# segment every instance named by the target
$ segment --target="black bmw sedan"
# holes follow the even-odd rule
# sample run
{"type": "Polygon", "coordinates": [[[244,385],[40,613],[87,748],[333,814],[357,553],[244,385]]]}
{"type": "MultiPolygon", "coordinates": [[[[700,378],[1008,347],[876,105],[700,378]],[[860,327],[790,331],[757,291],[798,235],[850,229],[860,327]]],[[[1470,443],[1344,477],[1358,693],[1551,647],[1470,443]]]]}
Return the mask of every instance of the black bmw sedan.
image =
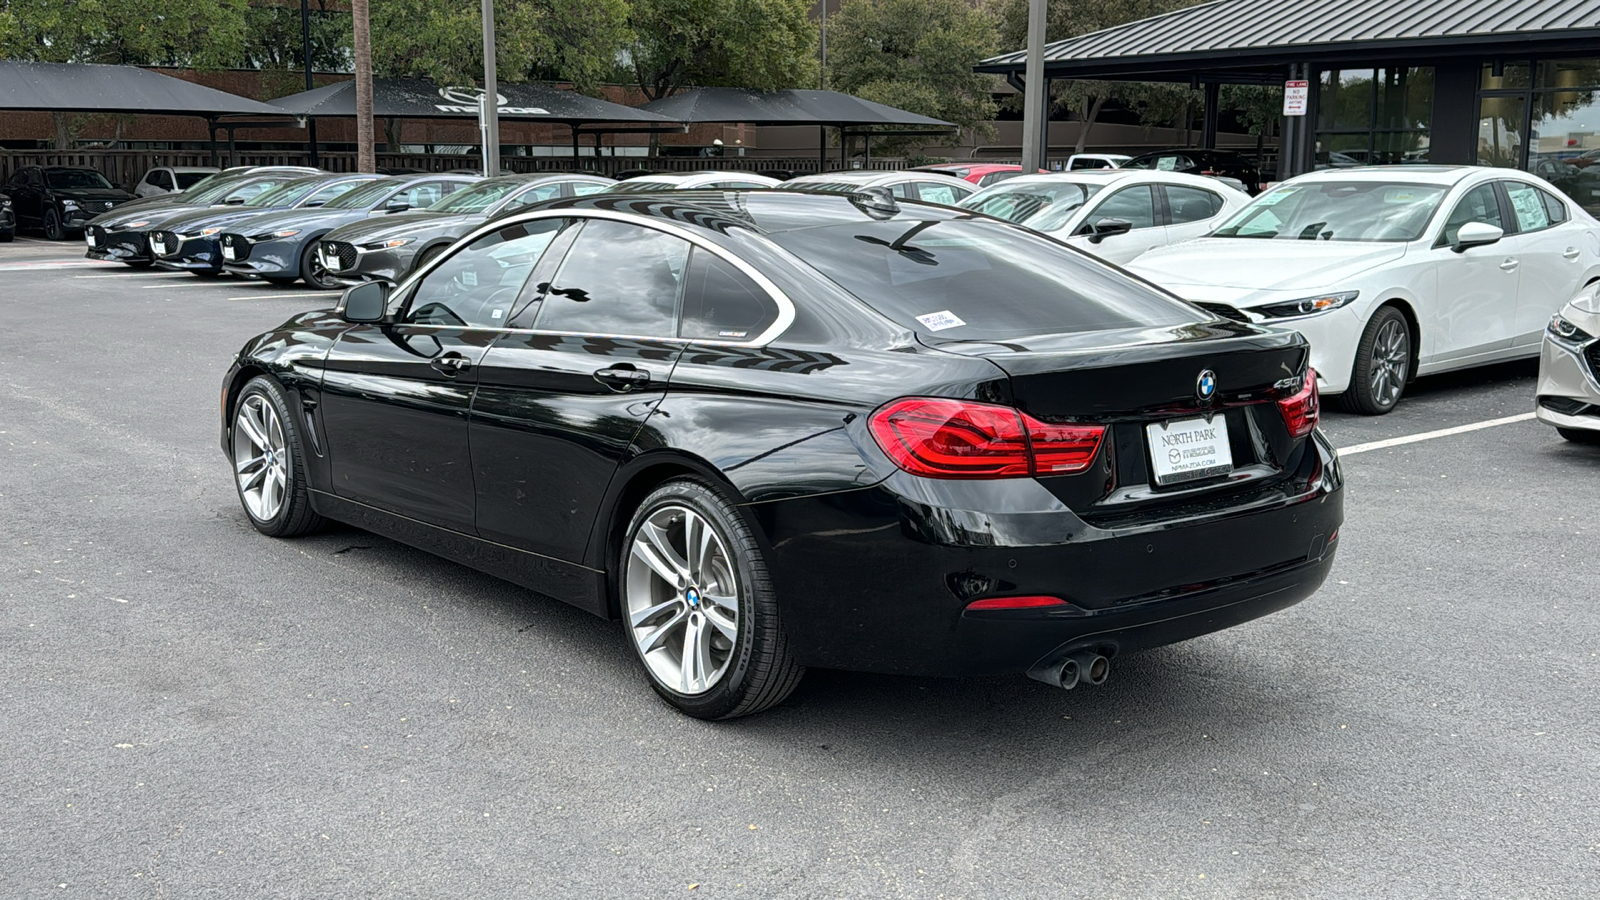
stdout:
{"type": "Polygon", "coordinates": [[[1304,338],[1217,318],[1066,245],[965,210],[895,201],[884,191],[847,195],[731,191],[592,195],[486,223],[393,290],[378,281],[351,288],[337,308],[302,314],[245,344],[221,386],[221,438],[247,517],[261,533],[288,538],[335,518],[498,575],[618,621],[656,692],[683,712],[706,719],[747,715],[781,702],[809,666],[920,674],[1026,673],[1063,688],[1105,679],[1111,658],[1226,628],[1292,605],[1316,591],[1333,561],[1342,514],[1342,476],[1335,452],[1317,429],[1318,399],[1304,338]]]}
{"type": "Polygon", "coordinates": [[[584,174],[521,174],[490,178],[448,196],[431,207],[394,216],[358,221],[327,233],[318,251],[332,279],[346,286],[376,279],[395,283],[445,250],[449,244],[488,219],[551,200],[597,193],[616,183],[612,179],[584,174]]]}

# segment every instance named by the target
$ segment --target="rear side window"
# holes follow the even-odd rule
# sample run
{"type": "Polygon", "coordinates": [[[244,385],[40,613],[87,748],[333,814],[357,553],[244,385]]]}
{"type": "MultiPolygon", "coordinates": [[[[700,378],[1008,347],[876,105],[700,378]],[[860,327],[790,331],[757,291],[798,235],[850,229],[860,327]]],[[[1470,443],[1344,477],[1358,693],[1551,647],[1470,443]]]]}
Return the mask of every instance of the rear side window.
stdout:
{"type": "Polygon", "coordinates": [[[688,339],[727,341],[748,341],[765,331],[778,317],[777,305],[767,293],[741,271],[715,254],[700,248],[694,248],[689,263],[679,336],[688,339]]]}
{"type": "Polygon", "coordinates": [[[585,223],[546,292],[535,326],[537,330],[570,333],[665,338],[675,335],[680,291],[691,245],[681,238],[635,224],[595,219],[585,223]]]}
{"type": "Polygon", "coordinates": [[[1542,230],[1565,220],[1565,210],[1557,199],[1534,186],[1519,182],[1505,181],[1504,185],[1514,211],[1519,232],[1528,232],[1542,230]],[[1552,216],[1552,211],[1558,212],[1559,217],[1552,216]]]}
{"type": "Polygon", "coordinates": [[[575,196],[583,196],[604,191],[610,186],[602,183],[594,183],[578,182],[572,184],[572,191],[575,196]]]}
{"type": "Polygon", "coordinates": [[[1568,215],[1566,207],[1562,200],[1548,192],[1539,189],[1539,193],[1544,205],[1551,224],[1560,224],[1568,221],[1568,215]]]}
{"type": "Polygon", "coordinates": [[[177,188],[180,190],[186,190],[199,182],[211,177],[211,173],[201,172],[185,172],[177,174],[177,188]]]}
{"type": "Polygon", "coordinates": [[[1207,321],[1208,316],[1081,253],[1018,228],[986,220],[919,221],[900,220],[824,226],[777,233],[770,237],[887,318],[919,332],[953,340],[1003,340],[1031,335],[1077,333],[1117,329],[1170,326],[1207,321]]]}
{"type": "Polygon", "coordinates": [[[1197,188],[1169,185],[1165,185],[1164,189],[1167,199],[1173,224],[1191,223],[1211,218],[1219,212],[1223,205],[1222,198],[1213,192],[1197,188]]]}

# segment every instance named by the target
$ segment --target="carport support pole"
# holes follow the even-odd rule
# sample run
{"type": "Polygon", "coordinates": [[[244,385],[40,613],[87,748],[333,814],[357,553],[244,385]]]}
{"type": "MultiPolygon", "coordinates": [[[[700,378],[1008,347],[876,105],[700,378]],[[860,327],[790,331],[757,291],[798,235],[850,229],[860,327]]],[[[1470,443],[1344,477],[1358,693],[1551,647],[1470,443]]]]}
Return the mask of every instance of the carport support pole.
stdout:
{"type": "Polygon", "coordinates": [[[826,171],[827,157],[826,138],[826,126],[819,126],[819,155],[817,172],[820,173],[826,171]]]}
{"type": "Polygon", "coordinates": [[[1028,37],[1025,73],[1024,118],[1021,146],[1022,155],[1021,164],[1024,172],[1036,172],[1041,165],[1040,150],[1043,143],[1043,130],[1047,125],[1043,50],[1046,27],[1047,0],[1029,0],[1028,37]]]}
{"type": "Polygon", "coordinates": [[[1219,102],[1220,85],[1215,82],[1207,82],[1204,86],[1204,107],[1201,146],[1206,149],[1216,149],[1218,130],[1219,102]]]}
{"type": "Polygon", "coordinates": [[[486,178],[500,175],[500,145],[498,111],[498,94],[493,0],[482,0],[482,12],[485,95],[483,111],[485,125],[483,159],[486,178]]]}

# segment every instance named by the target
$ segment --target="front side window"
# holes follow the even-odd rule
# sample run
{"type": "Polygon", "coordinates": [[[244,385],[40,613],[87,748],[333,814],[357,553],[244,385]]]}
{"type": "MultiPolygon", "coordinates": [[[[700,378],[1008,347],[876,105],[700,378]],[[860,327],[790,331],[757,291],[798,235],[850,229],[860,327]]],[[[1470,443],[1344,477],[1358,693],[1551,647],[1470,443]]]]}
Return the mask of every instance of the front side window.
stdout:
{"type": "Polygon", "coordinates": [[[418,283],[409,302],[405,321],[411,324],[485,328],[505,327],[518,304],[529,275],[564,223],[561,219],[543,219],[509,226],[481,237],[444,260],[418,283]]]}
{"type": "Polygon", "coordinates": [[[1148,156],[1136,158],[1125,163],[1124,168],[1165,171],[1190,172],[1198,168],[1192,159],[1185,155],[1179,154],[1153,154],[1148,156]]]}
{"type": "Polygon", "coordinates": [[[772,298],[743,272],[717,255],[702,248],[694,248],[689,262],[679,334],[682,338],[739,342],[751,340],[767,329],[778,317],[778,309],[772,298]]]}
{"type": "MultiPolygon", "coordinates": [[[[1109,196],[1089,214],[1094,223],[1106,219],[1121,219],[1131,222],[1133,229],[1153,228],[1156,224],[1152,187],[1148,185],[1136,185],[1119,190],[1109,196]]],[[[1091,223],[1085,223],[1087,229],[1091,223]]]]}
{"type": "Polygon", "coordinates": [[[950,185],[928,182],[919,182],[915,184],[921,201],[947,205],[954,205],[968,193],[964,191],[959,192],[950,185]]]}
{"type": "Polygon", "coordinates": [[[680,291],[691,245],[681,238],[631,223],[592,219],[586,221],[545,293],[535,326],[539,331],[663,338],[675,335],[680,291]]]}
{"type": "Polygon", "coordinates": [[[318,177],[291,181],[262,192],[246,200],[244,206],[270,208],[291,207],[306,197],[322,182],[318,177]]]}
{"type": "Polygon", "coordinates": [[[277,179],[270,181],[259,181],[246,184],[228,193],[227,200],[232,201],[242,201],[247,202],[279,186],[283,182],[277,179]]]}
{"type": "Polygon", "coordinates": [[[359,181],[343,181],[322,187],[318,190],[306,201],[306,205],[315,206],[324,205],[358,187],[363,183],[359,181]]]}
{"type": "Polygon", "coordinates": [[[173,190],[173,184],[171,175],[165,170],[156,170],[151,173],[151,183],[156,186],[165,190],[173,190]]]}
{"type": "Polygon", "coordinates": [[[1455,243],[1461,226],[1474,222],[1487,224],[1504,229],[1505,224],[1502,218],[1497,197],[1492,184],[1484,184],[1470,190],[1457,204],[1446,221],[1440,242],[1447,245],[1455,243]]]}
{"type": "Polygon", "coordinates": [[[1215,237],[1372,242],[1407,242],[1421,237],[1447,190],[1444,186],[1370,181],[1331,182],[1317,181],[1297,184],[1291,182],[1260,196],[1211,234],[1215,237]]]}
{"type": "Polygon", "coordinates": [[[1216,215],[1223,208],[1223,199],[1216,193],[1202,189],[1167,184],[1164,188],[1173,224],[1183,224],[1206,220],[1216,215]]]}

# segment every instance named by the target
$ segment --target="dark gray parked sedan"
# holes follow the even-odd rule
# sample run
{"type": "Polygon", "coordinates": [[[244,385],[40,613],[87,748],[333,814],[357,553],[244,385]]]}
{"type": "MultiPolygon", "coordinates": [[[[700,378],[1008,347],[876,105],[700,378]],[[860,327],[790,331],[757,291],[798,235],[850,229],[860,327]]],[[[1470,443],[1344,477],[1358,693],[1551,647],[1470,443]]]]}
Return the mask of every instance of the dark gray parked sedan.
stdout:
{"type": "Polygon", "coordinates": [[[319,208],[268,212],[240,223],[219,238],[224,270],[237,275],[259,278],[283,285],[303,278],[309,287],[332,290],[343,286],[331,278],[315,252],[322,237],[337,228],[375,216],[385,216],[429,205],[481,179],[467,175],[430,174],[405,177],[383,178],[349,192],[319,208]]]}
{"type": "Polygon", "coordinates": [[[330,232],[320,245],[321,263],[336,281],[351,285],[369,281],[396,283],[443,251],[450,243],[487,220],[499,215],[514,212],[544,201],[597,193],[617,182],[605,177],[577,174],[509,175],[488,179],[448,197],[428,209],[389,218],[362,220],[330,232]]]}

